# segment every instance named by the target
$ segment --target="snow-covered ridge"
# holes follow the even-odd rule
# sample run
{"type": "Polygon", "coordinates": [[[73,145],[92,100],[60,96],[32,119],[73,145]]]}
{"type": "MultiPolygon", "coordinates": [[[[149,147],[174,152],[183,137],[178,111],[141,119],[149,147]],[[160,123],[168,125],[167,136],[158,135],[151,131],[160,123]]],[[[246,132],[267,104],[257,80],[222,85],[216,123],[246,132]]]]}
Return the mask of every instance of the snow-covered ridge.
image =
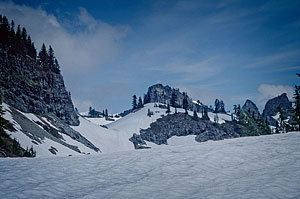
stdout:
{"type": "MultiPolygon", "coordinates": [[[[52,123],[46,118],[30,113],[25,113],[17,111],[29,120],[42,131],[44,130],[44,124],[57,130],[61,140],[53,139],[49,139],[49,137],[43,137],[37,141],[33,138],[29,131],[25,133],[19,124],[13,118],[9,106],[3,103],[4,108],[6,111],[4,117],[8,120],[12,122],[17,130],[17,132],[7,132],[12,138],[16,138],[21,144],[22,147],[25,148],[33,146],[37,153],[37,157],[54,156],[60,156],[77,155],[97,153],[101,152],[104,153],[111,153],[115,152],[135,150],[133,144],[129,139],[134,133],[138,134],[141,129],[149,128],[151,123],[156,121],[159,118],[166,114],[166,109],[158,107],[158,104],[152,103],[148,103],[142,108],[121,118],[114,118],[116,121],[108,121],[103,118],[87,118],[80,116],[79,118],[80,122],[80,126],[71,126],[71,128],[78,132],[82,136],[89,141],[96,147],[100,149],[100,151],[96,152],[82,143],[61,132],[59,128],[52,123]],[[149,109],[153,114],[150,118],[147,114],[149,109]],[[51,153],[50,148],[55,148],[56,154],[51,153]],[[78,149],[81,153],[75,150],[74,147],[78,149]],[[107,128],[100,126],[105,124],[107,128]],[[72,147],[68,147],[70,144],[72,147]]],[[[218,114],[218,122],[221,123],[231,119],[227,114],[218,114]]],[[[191,140],[190,144],[196,140],[187,138],[188,139],[178,139],[174,144],[177,145],[188,142],[185,140],[191,140]]],[[[215,117],[215,113],[208,113],[209,117],[213,121],[215,117]]],[[[175,108],[170,107],[171,111],[170,114],[175,113],[175,108]]],[[[176,112],[183,112],[186,110],[178,108],[176,112]]],[[[193,111],[188,111],[188,115],[193,115],[193,111]]],[[[153,144],[149,143],[149,146],[158,147],[153,144]]],[[[202,116],[198,113],[200,118],[202,116]]]]}
{"type": "MultiPolygon", "coordinates": [[[[161,116],[166,115],[166,109],[160,108],[158,103],[149,103],[144,105],[144,107],[137,111],[129,114],[126,116],[118,120],[107,125],[106,126],[110,129],[116,131],[121,131],[131,136],[134,132],[135,133],[139,134],[140,129],[144,129],[149,128],[151,123],[156,121],[157,119],[163,117],[161,116]],[[149,109],[153,114],[151,117],[147,116],[148,110],[149,109]]],[[[218,117],[218,123],[223,123],[226,121],[231,121],[231,116],[226,114],[220,113],[216,114],[209,111],[208,115],[211,121],[214,121],[215,116],[217,115],[218,117]]],[[[177,108],[177,112],[185,113],[185,110],[181,108],[177,108]]],[[[175,112],[175,108],[171,107],[170,108],[170,114],[174,114],[175,112]]],[[[189,115],[193,116],[193,112],[192,111],[188,111],[189,115]]],[[[198,113],[198,115],[201,119],[201,113],[198,113]]]]}

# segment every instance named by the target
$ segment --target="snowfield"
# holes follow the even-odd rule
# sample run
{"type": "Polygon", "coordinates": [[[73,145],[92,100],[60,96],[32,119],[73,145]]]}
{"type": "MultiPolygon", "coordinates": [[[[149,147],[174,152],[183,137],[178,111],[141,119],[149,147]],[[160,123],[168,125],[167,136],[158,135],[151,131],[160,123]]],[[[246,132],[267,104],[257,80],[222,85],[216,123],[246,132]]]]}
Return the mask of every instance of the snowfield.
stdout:
{"type": "MultiPolygon", "coordinates": [[[[161,108],[157,107],[154,107],[154,104],[160,104],[158,103],[149,103],[144,105],[144,107],[140,109],[135,112],[131,113],[120,119],[106,125],[109,129],[120,132],[127,135],[126,137],[130,138],[133,134],[134,133],[139,134],[140,129],[145,129],[149,128],[151,123],[155,122],[158,119],[162,117],[162,115],[167,115],[166,113],[166,109],[161,108]],[[147,116],[148,110],[149,108],[152,113],[153,111],[153,115],[150,117],[147,116]]],[[[231,121],[231,116],[226,114],[218,113],[218,123],[225,123],[225,120],[231,121]]],[[[210,112],[209,111],[208,115],[211,121],[214,121],[215,114],[210,112]]],[[[177,112],[185,113],[185,109],[179,108],[178,107],[177,112]]],[[[171,107],[170,108],[170,114],[174,114],[175,112],[175,108],[171,107]]],[[[188,111],[189,115],[193,116],[193,112],[192,111],[188,111]]],[[[198,113],[198,116],[201,117],[201,113],[198,113]]]]}
{"type": "Polygon", "coordinates": [[[98,154],[82,156],[43,158],[12,158],[0,159],[0,198],[14,199],[19,198],[137,198],[239,198],[300,198],[300,132],[284,134],[254,137],[248,137],[219,141],[211,141],[203,143],[197,143],[178,146],[164,146],[149,150],[143,150],[105,154],[98,154]]]}
{"type": "MultiPolygon", "coordinates": [[[[17,131],[15,132],[7,132],[12,138],[16,138],[20,143],[23,148],[30,148],[32,145],[36,153],[37,157],[64,156],[73,155],[71,156],[90,154],[107,153],[111,153],[125,151],[135,151],[133,143],[129,141],[134,133],[139,134],[140,129],[145,129],[150,127],[150,124],[165,115],[166,115],[166,109],[160,108],[153,103],[147,104],[142,108],[121,118],[115,118],[114,116],[115,121],[108,121],[103,118],[97,118],[79,117],[80,122],[80,126],[71,126],[74,130],[78,132],[95,146],[100,149],[100,152],[96,152],[79,142],[73,139],[69,136],[60,132],[59,133],[62,137],[63,142],[77,147],[83,153],[79,153],[59,143],[47,138],[41,140],[41,144],[34,144],[34,140],[29,137],[23,132],[21,127],[13,118],[9,110],[9,106],[3,102],[3,106],[6,111],[4,117],[13,124],[17,131]],[[53,147],[57,150],[55,155],[48,150],[53,147]],[[153,114],[151,117],[147,116],[148,108],[153,114]],[[107,128],[102,127],[99,125],[106,125],[107,128]]],[[[186,144],[194,144],[195,140],[195,136],[188,136],[186,137],[176,137],[169,139],[169,145],[172,146],[186,144]]],[[[23,111],[17,111],[31,121],[40,128],[44,128],[35,122],[45,123],[57,130],[60,130],[44,118],[42,122],[35,114],[21,112],[23,111]]],[[[218,123],[223,123],[227,120],[231,120],[231,116],[224,114],[218,114],[218,123]]],[[[159,148],[162,147],[150,142],[146,144],[152,148],[159,148]]],[[[208,113],[211,120],[214,121],[215,113],[208,113]]],[[[178,108],[177,112],[185,112],[185,109],[178,108]]],[[[171,114],[175,113],[175,109],[171,107],[171,114]]],[[[193,111],[188,111],[189,115],[193,115],[193,111]]],[[[200,112],[197,116],[201,117],[200,112]]]]}

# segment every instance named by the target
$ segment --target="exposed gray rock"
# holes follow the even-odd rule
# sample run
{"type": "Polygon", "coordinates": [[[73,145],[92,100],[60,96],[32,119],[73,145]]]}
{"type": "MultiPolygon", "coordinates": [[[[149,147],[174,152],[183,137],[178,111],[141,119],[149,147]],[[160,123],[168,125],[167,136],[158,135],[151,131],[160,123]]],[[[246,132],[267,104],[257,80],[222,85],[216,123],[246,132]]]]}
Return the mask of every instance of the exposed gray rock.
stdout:
{"type": "Polygon", "coordinates": [[[278,112],[278,107],[279,105],[283,112],[286,116],[290,116],[291,114],[291,110],[293,109],[292,104],[289,100],[286,93],[283,93],[283,94],[277,97],[268,100],[263,111],[263,113],[262,115],[265,120],[267,120],[270,125],[275,126],[276,126],[276,120],[271,116],[275,116],[278,112]]]}
{"type": "Polygon", "coordinates": [[[230,128],[224,125],[220,125],[209,121],[203,120],[194,120],[193,117],[183,113],[178,113],[176,114],[171,114],[163,117],[152,123],[148,129],[144,129],[140,130],[140,135],[135,134],[129,139],[134,143],[135,148],[139,148],[145,145],[144,141],[152,142],[159,145],[164,144],[168,144],[167,140],[173,136],[177,136],[196,135],[195,141],[202,142],[209,140],[221,140],[227,138],[238,137],[240,136],[234,129],[230,124],[230,128]]]}
{"type": "Polygon", "coordinates": [[[134,144],[135,149],[142,149],[151,148],[149,147],[144,146],[146,145],[146,142],[140,137],[142,136],[140,136],[135,133],[133,135],[129,140],[130,141],[134,144]]]}
{"type": "MultiPolygon", "coordinates": [[[[183,100],[185,97],[185,95],[179,91],[179,89],[172,88],[169,86],[164,86],[161,84],[156,84],[154,85],[149,87],[144,99],[144,103],[158,103],[169,104],[171,105],[172,94],[175,94],[176,96],[176,100],[175,102],[177,107],[183,107],[183,100]]],[[[200,103],[199,105],[192,102],[192,99],[187,96],[188,105],[188,109],[191,110],[196,110],[197,112],[201,112],[203,108],[204,105],[200,103]]]]}
{"type": "Polygon", "coordinates": [[[43,142],[40,142],[46,138],[59,143],[79,153],[81,153],[77,146],[71,145],[66,143],[62,140],[52,135],[45,130],[41,128],[35,123],[30,120],[14,108],[10,106],[10,110],[8,110],[11,114],[13,118],[13,120],[17,122],[21,127],[22,132],[33,140],[40,144],[43,142]]]}
{"type": "Polygon", "coordinates": [[[258,109],[255,103],[248,99],[247,99],[245,103],[242,107],[242,110],[247,113],[255,117],[253,118],[255,119],[259,118],[260,114],[258,109]]]}
{"type": "Polygon", "coordinates": [[[44,117],[36,116],[43,122],[34,122],[30,120],[17,110],[11,106],[8,111],[12,114],[13,120],[17,122],[21,127],[22,132],[27,136],[33,140],[32,143],[37,145],[42,144],[42,140],[46,138],[59,143],[79,153],[81,153],[77,146],[71,145],[65,142],[65,141],[62,137],[58,132],[65,134],[75,140],[96,151],[100,150],[96,147],[88,140],[79,133],[71,128],[62,120],[52,114],[44,115],[44,117]],[[59,130],[52,127],[47,123],[50,122],[54,126],[56,126],[59,130]],[[46,118],[48,122],[43,119],[46,118]]]}
{"type": "Polygon", "coordinates": [[[51,124],[59,129],[61,133],[68,135],[68,136],[77,141],[80,142],[86,146],[92,149],[97,152],[101,150],[94,145],[87,139],[84,137],[78,132],[73,129],[68,125],[66,124],[59,118],[53,114],[48,114],[44,116],[46,117],[46,118],[51,124]]]}
{"type": "Polygon", "coordinates": [[[57,155],[55,154],[59,151],[54,147],[52,145],[50,149],[48,149],[52,154],[57,155]]]}
{"type": "Polygon", "coordinates": [[[66,90],[63,78],[59,71],[47,70],[41,67],[39,63],[28,56],[19,56],[11,55],[4,49],[0,48],[0,85],[2,89],[3,97],[3,101],[23,112],[40,114],[53,113],[70,125],[78,125],[79,123],[78,117],[74,109],[70,94],[66,90]]]}

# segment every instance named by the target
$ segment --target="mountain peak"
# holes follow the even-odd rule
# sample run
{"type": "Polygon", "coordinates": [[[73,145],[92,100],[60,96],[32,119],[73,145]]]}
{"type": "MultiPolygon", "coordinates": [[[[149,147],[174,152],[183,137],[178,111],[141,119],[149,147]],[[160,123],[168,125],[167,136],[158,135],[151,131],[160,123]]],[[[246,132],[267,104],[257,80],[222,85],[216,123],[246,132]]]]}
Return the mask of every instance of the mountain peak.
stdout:
{"type": "Polygon", "coordinates": [[[274,126],[276,125],[276,122],[274,118],[272,117],[275,116],[278,112],[278,106],[280,106],[280,107],[285,114],[289,115],[291,110],[293,109],[292,104],[289,100],[286,93],[282,93],[282,94],[267,101],[267,102],[263,111],[263,113],[262,115],[269,123],[270,124],[274,126]]]}

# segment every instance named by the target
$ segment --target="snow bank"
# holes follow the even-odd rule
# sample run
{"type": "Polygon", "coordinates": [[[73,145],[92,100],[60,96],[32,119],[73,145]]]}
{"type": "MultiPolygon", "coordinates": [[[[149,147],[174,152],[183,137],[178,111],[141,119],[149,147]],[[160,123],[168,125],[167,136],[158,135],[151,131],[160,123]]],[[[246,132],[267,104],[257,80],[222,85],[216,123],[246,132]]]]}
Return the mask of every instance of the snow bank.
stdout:
{"type": "MultiPolygon", "coordinates": [[[[6,133],[12,138],[14,138],[18,140],[22,148],[26,149],[28,146],[28,148],[33,147],[33,148],[36,152],[36,157],[41,157],[60,156],[77,155],[81,155],[81,154],[59,143],[54,141],[47,138],[41,140],[40,139],[41,143],[39,143],[29,137],[22,132],[22,129],[20,125],[15,121],[14,121],[10,112],[9,106],[7,104],[3,103],[3,108],[6,110],[4,116],[5,119],[10,121],[14,126],[17,131],[15,132],[10,132],[6,130],[6,133]],[[56,155],[52,154],[49,150],[52,146],[53,147],[57,150],[56,155]]],[[[74,140],[70,137],[64,134],[61,134],[66,142],[67,143],[76,146],[78,146],[81,151],[82,152],[86,153],[90,153],[95,152],[81,143],[74,140]]],[[[25,116],[30,120],[34,122],[37,121],[44,123],[38,117],[31,113],[24,113],[20,111],[19,112],[25,116]]],[[[51,123],[46,120],[46,118],[43,118],[48,124],[55,128],[51,123]]],[[[35,123],[38,126],[43,129],[43,127],[35,123]]]]}
{"type": "Polygon", "coordinates": [[[189,145],[171,146],[148,150],[115,153],[111,154],[91,155],[72,157],[42,158],[0,159],[0,174],[1,178],[0,189],[0,198],[158,198],[239,198],[299,198],[300,194],[300,133],[289,133],[284,134],[254,137],[248,137],[189,145]]]}

